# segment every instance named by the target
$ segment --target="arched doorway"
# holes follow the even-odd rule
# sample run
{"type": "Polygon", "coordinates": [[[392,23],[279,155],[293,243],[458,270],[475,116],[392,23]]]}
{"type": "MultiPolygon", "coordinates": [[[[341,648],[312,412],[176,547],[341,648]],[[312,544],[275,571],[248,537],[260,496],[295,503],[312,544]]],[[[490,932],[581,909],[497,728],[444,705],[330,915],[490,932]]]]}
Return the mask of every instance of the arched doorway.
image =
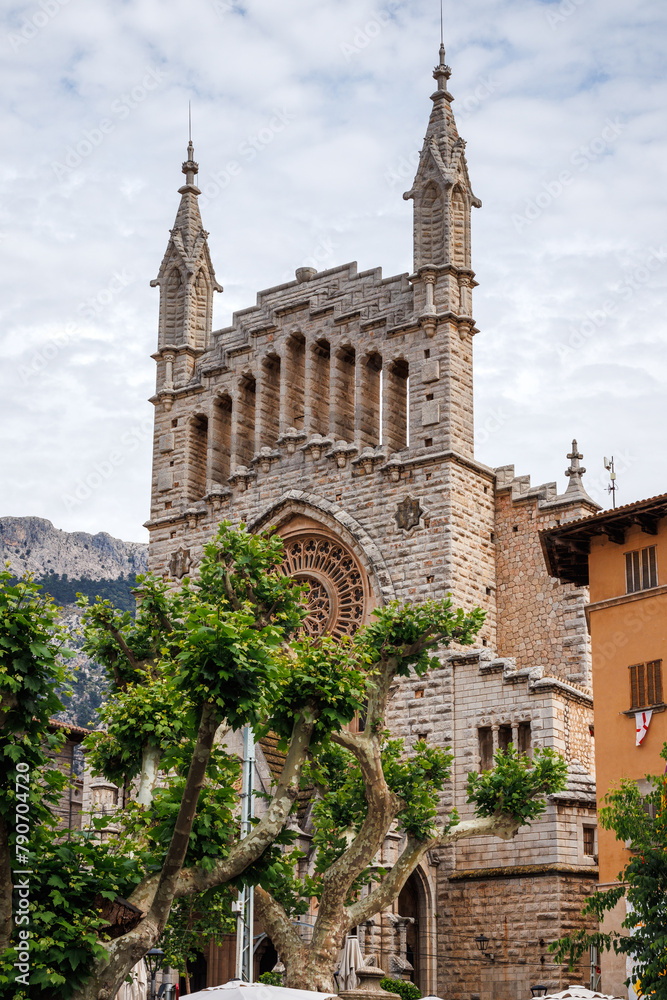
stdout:
{"type": "Polygon", "coordinates": [[[428,991],[428,982],[429,954],[427,925],[428,921],[426,899],[423,885],[420,876],[415,872],[409,877],[398,898],[397,905],[398,914],[403,918],[407,918],[405,929],[405,957],[413,968],[411,979],[425,995],[428,991]]]}

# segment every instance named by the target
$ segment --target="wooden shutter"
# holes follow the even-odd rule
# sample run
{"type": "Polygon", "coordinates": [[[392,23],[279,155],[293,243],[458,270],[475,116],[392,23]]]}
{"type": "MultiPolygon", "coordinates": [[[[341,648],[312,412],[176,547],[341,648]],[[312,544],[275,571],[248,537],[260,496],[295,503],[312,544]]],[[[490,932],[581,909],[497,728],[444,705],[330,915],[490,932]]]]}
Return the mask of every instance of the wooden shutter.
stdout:
{"type": "Polygon", "coordinates": [[[661,660],[648,662],[646,666],[647,682],[647,705],[656,705],[661,704],[663,699],[662,693],[661,660]]]}
{"type": "Polygon", "coordinates": [[[643,664],[637,665],[637,680],[638,702],[638,708],[644,708],[647,704],[646,698],[645,675],[645,669],[643,664]]]}
{"type": "Polygon", "coordinates": [[[657,546],[651,546],[648,550],[649,576],[649,580],[648,587],[655,587],[658,585],[657,566],[657,546]]]}
{"type": "Polygon", "coordinates": [[[640,708],[638,686],[638,671],[641,670],[643,674],[643,668],[636,665],[634,665],[629,668],[630,673],[631,693],[631,709],[640,708]]]}

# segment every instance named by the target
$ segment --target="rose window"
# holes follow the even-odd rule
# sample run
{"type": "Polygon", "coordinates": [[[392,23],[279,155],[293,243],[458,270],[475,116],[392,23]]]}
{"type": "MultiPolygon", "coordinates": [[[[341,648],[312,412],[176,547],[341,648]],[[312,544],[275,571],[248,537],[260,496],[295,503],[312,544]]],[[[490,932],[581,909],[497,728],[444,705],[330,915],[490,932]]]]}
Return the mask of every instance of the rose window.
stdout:
{"type": "Polygon", "coordinates": [[[306,584],[308,588],[305,597],[309,612],[303,624],[303,631],[312,638],[327,632],[336,638],[346,635],[353,635],[362,624],[364,617],[364,591],[362,571],[354,557],[345,546],[328,538],[312,534],[285,540],[282,572],[306,584]]]}

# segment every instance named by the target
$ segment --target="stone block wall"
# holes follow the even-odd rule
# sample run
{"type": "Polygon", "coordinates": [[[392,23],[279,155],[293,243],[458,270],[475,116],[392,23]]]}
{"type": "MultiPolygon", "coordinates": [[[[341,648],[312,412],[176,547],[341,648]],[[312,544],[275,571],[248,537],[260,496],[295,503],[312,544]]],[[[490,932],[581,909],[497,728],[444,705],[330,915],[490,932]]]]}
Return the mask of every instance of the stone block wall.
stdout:
{"type": "Polygon", "coordinates": [[[494,752],[502,742],[503,735],[519,746],[519,726],[530,727],[530,752],[539,748],[550,748],[565,755],[571,770],[569,799],[552,799],[545,815],[529,827],[522,828],[514,839],[508,842],[491,837],[476,838],[458,843],[450,863],[456,871],[493,866],[512,866],[532,864],[576,864],[580,863],[581,825],[584,817],[595,824],[595,798],[590,727],[592,723],[592,697],[584,691],[553,678],[544,677],[541,668],[515,671],[513,661],[493,660],[485,650],[482,655],[473,653],[452,658],[453,743],[457,751],[454,767],[454,803],[462,819],[473,818],[473,808],[466,802],[467,774],[485,767],[480,755],[479,729],[491,730],[494,752]],[[575,748],[585,760],[575,754],[575,748]]]}
{"type": "Polygon", "coordinates": [[[548,575],[539,537],[539,531],[562,522],[584,516],[598,509],[593,503],[587,504],[558,495],[555,482],[531,488],[529,477],[515,477],[513,465],[497,469],[496,508],[497,598],[499,622],[497,648],[500,656],[512,656],[520,668],[541,664],[550,675],[581,684],[591,690],[590,646],[585,617],[585,605],[588,599],[587,589],[562,584],[548,575]]]}
{"type": "Polygon", "coordinates": [[[509,877],[500,871],[487,876],[454,878],[442,884],[438,898],[438,981],[441,994],[453,1000],[514,1000],[530,996],[530,986],[538,983],[547,985],[550,993],[560,991],[570,984],[590,985],[589,962],[585,959],[572,971],[554,964],[546,945],[581,925],[581,910],[586,898],[595,889],[595,879],[582,874],[543,870],[538,872],[527,868],[523,874],[517,870],[509,877]],[[484,957],[476,947],[475,938],[482,934],[489,938],[488,953],[494,957],[493,961],[484,957]]]}

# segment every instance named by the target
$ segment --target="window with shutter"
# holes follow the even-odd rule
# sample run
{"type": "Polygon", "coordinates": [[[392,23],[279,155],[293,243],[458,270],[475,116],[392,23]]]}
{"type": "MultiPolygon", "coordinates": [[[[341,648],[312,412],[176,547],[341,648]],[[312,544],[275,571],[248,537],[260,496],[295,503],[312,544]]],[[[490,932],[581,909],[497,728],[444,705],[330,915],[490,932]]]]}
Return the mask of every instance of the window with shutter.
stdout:
{"type": "Polygon", "coordinates": [[[631,710],[647,708],[663,703],[662,672],[662,661],[658,660],[642,664],[629,666],[631,694],[631,710]]]}
{"type": "Polygon", "coordinates": [[[658,586],[656,545],[650,546],[640,550],[626,553],[626,593],[632,593],[658,586]]]}
{"type": "Polygon", "coordinates": [[[595,834],[596,830],[595,826],[583,825],[583,851],[584,855],[591,856],[595,856],[595,834]]]}

